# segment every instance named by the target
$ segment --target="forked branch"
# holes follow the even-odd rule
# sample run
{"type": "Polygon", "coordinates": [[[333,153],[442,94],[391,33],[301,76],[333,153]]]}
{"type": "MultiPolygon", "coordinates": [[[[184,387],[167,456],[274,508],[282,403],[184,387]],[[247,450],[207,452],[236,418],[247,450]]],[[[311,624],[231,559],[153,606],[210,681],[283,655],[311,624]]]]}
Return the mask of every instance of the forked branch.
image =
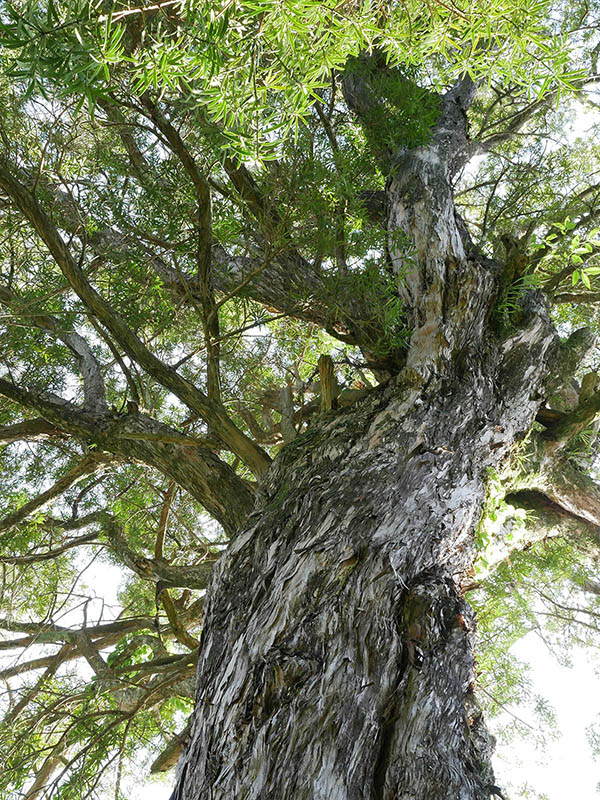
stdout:
{"type": "Polygon", "coordinates": [[[143,343],[124,320],[98,293],[90,284],[81,268],[72,256],[52,221],[42,208],[36,198],[16,177],[5,160],[0,160],[0,185],[37,231],[71,286],[84,304],[108,329],[124,351],[161,384],[172,392],[193,411],[197,412],[223,440],[250,468],[257,475],[262,475],[270,463],[270,458],[261,448],[236,427],[222,406],[209,398],[199,389],[155,356],[143,343]]]}

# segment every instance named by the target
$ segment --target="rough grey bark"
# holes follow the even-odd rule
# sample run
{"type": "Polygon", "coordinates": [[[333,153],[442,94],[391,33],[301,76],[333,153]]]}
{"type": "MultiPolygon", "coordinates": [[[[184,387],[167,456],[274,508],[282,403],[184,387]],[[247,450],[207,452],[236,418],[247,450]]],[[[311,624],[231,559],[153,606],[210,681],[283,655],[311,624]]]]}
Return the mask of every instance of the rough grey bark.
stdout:
{"type": "MultiPolygon", "coordinates": [[[[251,171],[223,156],[218,181],[201,173],[206,153],[193,150],[192,127],[201,116],[194,97],[180,118],[176,102],[142,98],[149,119],[161,134],[161,172],[167,143],[195,189],[194,251],[182,213],[179,243],[137,229],[136,214],[126,224],[98,228],[69,193],[44,183],[44,165],[29,175],[18,163],[0,160],[0,185],[7,198],[35,228],[65,278],[58,291],[73,291],[128,381],[128,415],[107,406],[98,351],[59,316],[37,313],[30,322],[58,339],[76,356],[83,385],[82,405],[0,379],[0,395],[41,416],[0,427],[0,442],[72,438],[85,447],[83,460],[43,493],[0,521],[0,530],[12,528],[104,461],[141,461],[168,477],[152,558],[133,548],[114,518],[96,511],[103,541],[138,576],[155,584],[156,622],[138,619],[131,632],[158,626],[160,604],[166,610],[171,628],[157,629],[155,659],[135,667],[105,662],[102,651],[124,634],[105,625],[75,631],[10,622],[5,627],[27,635],[0,644],[6,651],[36,643],[63,644],[58,654],[10,667],[0,679],[45,667],[51,677],[62,662],[83,656],[96,673],[99,686],[114,691],[117,709],[132,715],[151,694],[152,702],[192,688],[191,674],[198,655],[197,707],[184,738],[185,753],[174,798],[488,798],[496,790],[490,764],[491,746],[475,697],[474,618],[462,595],[471,582],[477,529],[490,467],[499,471],[518,443],[544,411],[545,436],[530,436],[536,479],[509,487],[534,507],[542,492],[553,504],[543,506],[546,530],[579,532],[600,520],[600,489],[591,481],[586,485],[574,468],[556,467],[573,437],[600,414],[600,395],[571,391],[572,404],[561,412],[542,406],[552,384],[551,363],[577,356],[576,347],[560,349],[542,295],[528,294],[519,313],[500,319],[493,308],[515,277],[515,271],[485,257],[474,246],[454,206],[453,179],[470,155],[485,148],[469,139],[466,115],[476,87],[463,78],[430,106],[440,112],[428,138],[409,150],[393,131],[366,139],[387,182],[385,191],[361,191],[372,215],[387,224],[387,250],[374,289],[361,295],[358,267],[346,262],[344,220],[338,215],[331,261],[280,215],[276,181],[266,181],[274,197],[264,196],[251,171]],[[316,324],[360,348],[376,375],[395,376],[384,386],[344,404],[353,389],[337,389],[330,356],[320,357],[320,398],[295,411],[291,388],[266,392],[278,398],[281,422],[275,427],[264,403],[266,434],[240,399],[238,409],[254,441],[239,429],[228,410],[232,397],[220,399],[218,308],[235,295],[316,324]],[[198,349],[171,366],[103,295],[105,265],[96,283],[96,270],[105,261],[145,262],[178,303],[188,302],[201,312],[208,363],[206,393],[179,369],[198,349]],[[174,566],[162,557],[167,518],[177,485],[201,503],[234,539],[212,574],[201,647],[185,627],[186,598],[173,601],[169,586],[204,589],[212,569],[208,559],[202,565],[174,566]],[[223,193],[255,218],[238,244],[227,249],[212,238],[211,189],[219,188],[223,170],[232,184],[223,193]],[[185,434],[142,413],[145,376],[171,392],[194,413],[182,425],[185,434]],[[162,637],[168,635],[193,651],[193,656],[163,656],[162,637]],[[286,443],[274,464],[256,442],[274,442],[273,431],[286,443]],[[201,418],[209,435],[195,440],[186,425],[201,418]],[[298,436],[312,407],[322,412],[305,435],[298,436]],[[193,251],[199,270],[181,271],[193,251]],[[216,453],[228,448],[236,460],[221,460],[216,453]],[[259,484],[241,478],[250,467],[259,484]],[[339,280],[332,280],[329,263],[336,263],[339,280]]],[[[376,51],[341,80],[348,108],[372,131],[394,105],[378,94],[387,78],[399,77],[376,51]]],[[[119,129],[141,189],[161,188],[118,107],[99,102],[119,129]]],[[[50,550],[6,558],[10,564],[34,564],[97,537],[95,532],[58,543],[53,535],[50,550]]],[[[65,737],[50,751],[27,797],[38,796],[71,743],[65,737]]],[[[0,300],[16,314],[28,307],[10,290],[0,287],[0,300]]],[[[84,519],[46,519],[53,532],[84,527],[84,519]]],[[[184,742],[175,736],[157,768],[169,766],[184,742]]],[[[337,164],[335,130],[321,117],[337,164]]],[[[510,134],[540,106],[515,115],[510,134]]],[[[547,292],[557,289],[560,275],[545,284],[547,292]]],[[[346,208],[346,187],[336,209],[346,208]]]]}
{"type": "Polygon", "coordinates": [[[469,369],[451,369],[443,376],[423,383],[409,370],[349,410],[335,414],[284,448],[265,480],[256,510],[213,574],[200,656],[194,725],[177,796],[183,800],[206,798],[321,798],[345,800],[356,798],[487,798],[493,781],[489,763],[490,747],[473,693],[473,618],[460,593],[474,559],[474,533],[484,497],[485,470],[502,462],[515,440],[530,426],[554,337],[543,317],[533,313],[519,335],[507,340],[473,341],[469,369]]]}
{"type": "MultiPolygon", "coordinates": [[[[152,465],[202,503],[235,539],[213,571],[198,662],[196,705],[173,799],[384,800],[483,800],[496,788],[490,764],[491,744],[475,697],[474,618],[462,595],[472,581],[476,536],[489,468],[501,469],[532,424],[551,386],[550,367],[578,348],[560,349],[541,293],[530,292],[511,319],[500,319],[493,307],[514,273],[477,252],[453,203],[453,179],[473,151],[465,120],[476,87],[465,77],[439,99],[439,115],[427,141],[410,150],[388,140],[380,159],[388,171],[386,194],[389,275],[395,276],[411,335],[409,347],[391,343],[387,367],[396,377],[343,410],[331,412],[336,387],[325,393],[327,370],[321,357],[321,415],[308,432],[297,437],[290,391],[279,393],[284,447],[275,462],[238,428],[219,401],[217,357],[207,395],[154,355],[90,283],[45,210],[22,182],[14,165],[0,163],[0,184],[39,233],[77,296],[92,310],[124,352],[200,417],[260,479],[255,506],[252,488],[206,445],[136,411],[124,416],[106,408],[99,365],[85,340],[46,315],[35,323],[60,338],[79,359],[85,395],[83,407],[0,379],[0,393],[43,417],[3,428],[0,437],[9,442],[16,432],[35,438],[68,434],[100,453],[152,465]]],[[[325,276],[291,249],[263,248],[234,259],[210,241],[209,190],[178,134],[155,115],[157,124],[171,131],[171,141],[197,189],[204,289],[155,258],[152,265],[168,284],[199,294],[207,321],[217,309],[212,286],[227,295],[252,287],[252,296],[330,328],[337,319],[340,338],[361,343],[368,360],[370,345],[381,340],[372,309],[361,309],[365,298],[338,297],[348,319],[332,318],[325,276]]],[[[599,413],[600,393],[585,400],[580,396],[572,413],[547,417],[547,437],[536,436],[539,484],[512,488],[539,489],[564,509],[595,523],[600,505],[594,485],[577,497],[553,465],[565,442],[599,413]]],[[[156,599],[169,609],[168,585],[204,588],[211,566],[176,567],[133,551],[119,529],[106,526],[109,545],[139,576],[156,583],[156,599]]],[[[346,102],[360,118],[381,101],[363,73],[345,83],[346,102]]],[[[113,682],[97,644],[84,631],[74,643],[99,676],[113,682]]],[[[131,248],[130,238],[105,230],[90,243],[98,253],[131,248]]],[[[134,709],[140,693],[118,693],[121,708],[134,709]]],[[[172,633],[193,649],[197,642],[183,639],[175,619],[172,633]]],[[[259,220],[265,213],[256,196],[251,204],[259,220]]],[[[188,663],[178,680],[188,686],[188,663]]],[[[6,292],[1,302],[17,302],[6,292]]]]}
{"type": "Polygon", "coordinates": [[[195,713],[189,742],[173,797],[178,800],[273,799],[284,800],[482,800],[489,797],[494,784],[490,763],[491,745],[474,695],[473,616],[463,598],[475,557],[475,533],[485,496],[488,468],[499,469],[534,421],[558,342],[541,295],[532,293],[508,328],[495,321],[493,311],[503,268],[476,252],[454,207],[451,180],[470,152],[465,114],[475,91],[470,79],[463,79],[440,100],[440,115],[428,145],[390,154],[393,164],[387,186],[389,250],[412,331],[405,367],[394,379],[350,408],[327,416],[284,448],[262,482],[254,512],[213,572],[199,657],[195,713]]]}

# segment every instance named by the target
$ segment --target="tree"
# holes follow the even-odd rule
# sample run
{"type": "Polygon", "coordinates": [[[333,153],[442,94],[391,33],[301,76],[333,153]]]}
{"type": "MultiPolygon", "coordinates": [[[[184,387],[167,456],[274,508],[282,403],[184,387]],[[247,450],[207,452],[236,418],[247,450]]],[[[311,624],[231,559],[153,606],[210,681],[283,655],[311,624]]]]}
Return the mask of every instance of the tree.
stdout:
{"type": "Polygon", "coordinates": [[[597,559],[600,489],[592,476],[600,377],[593,371],[599,204],[596,145],[565,133],[575,104],[594,104],[598,50],[593,6],[514,2],[463,9],[453,5],[255,2],[123,4],[22,0],[1,11],[3,52],[0,178],[2,238],[2,503],[2,649],[20,657],[0,672],[6,687],[3,789],[28,799],[97,797],[113,767],[116,798],[125,762],[141,745],[160,750],[152,769],[169,769],[183,750],[174,798],[486,798],[499,791],[489,763],[492,746],[476,696],[475,617],[464,596],[471,591],[488,632],[503,618],[504,643],[535,620],[533,597],[543,594],[561,628],[597,616],[598,587],[588,569],[597,559]],[[87,557],[121,565],[130,572],[116,617],[80,587],[87,557]],[[577,609],[561,601],[563,581],[573,581],[587,598],[577,609]],[[540,575],[555,576],[543,593],[540,575]]]}

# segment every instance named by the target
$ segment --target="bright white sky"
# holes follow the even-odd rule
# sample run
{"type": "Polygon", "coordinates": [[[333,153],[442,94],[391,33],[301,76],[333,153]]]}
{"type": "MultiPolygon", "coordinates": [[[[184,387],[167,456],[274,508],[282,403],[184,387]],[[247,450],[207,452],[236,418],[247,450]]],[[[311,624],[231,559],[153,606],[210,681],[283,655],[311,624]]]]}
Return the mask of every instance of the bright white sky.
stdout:
{"type": "Polygon", "coordinates": [[[174,771],[172,771],[166,780],[154,777],[141,776],[137,783],[126,787],[128,791],[127,795],[129,800],[168,800],[173,789],[174,779],[174,771]]]}
{"type": "MultiPolygon", "coordinates": [[[[497,748],[494,764],[497,785],[512,789],[507,795],[512,800],[518,800],[524,795],[518,790],[526,783],[540,795],[545,794],[549,800],[594,800],[600,796],[600,763],[594,762],[585,731],[588,725],[600,722],[600,682],[591,660],[596,655],[596,671],[600,666],[595,652],[583,648],[570,652],[573,668],[561,667],[536,634],[531,633],[512,648],[515,655],[531,664],[534,690],[548,699],[556,711],[558,738],[547,746],[545,752],[538,750],[530,740],[522,739],[497,748]]],[[[516,706],[510,709],[526,722],[534,722],[530,710],[516,706]]]]}

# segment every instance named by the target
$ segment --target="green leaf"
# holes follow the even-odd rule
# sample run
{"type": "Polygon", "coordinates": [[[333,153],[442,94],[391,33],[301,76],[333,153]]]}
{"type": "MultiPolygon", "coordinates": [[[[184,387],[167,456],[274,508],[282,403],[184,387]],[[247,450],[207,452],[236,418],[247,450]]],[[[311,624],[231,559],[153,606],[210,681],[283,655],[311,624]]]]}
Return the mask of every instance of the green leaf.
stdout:
{"type": "Polygon", "coordinates": [[[581,270],[581,279],[586,288],[590,289],[591,285],[590,280],[587,274],[584,270],[581,270]]]}

